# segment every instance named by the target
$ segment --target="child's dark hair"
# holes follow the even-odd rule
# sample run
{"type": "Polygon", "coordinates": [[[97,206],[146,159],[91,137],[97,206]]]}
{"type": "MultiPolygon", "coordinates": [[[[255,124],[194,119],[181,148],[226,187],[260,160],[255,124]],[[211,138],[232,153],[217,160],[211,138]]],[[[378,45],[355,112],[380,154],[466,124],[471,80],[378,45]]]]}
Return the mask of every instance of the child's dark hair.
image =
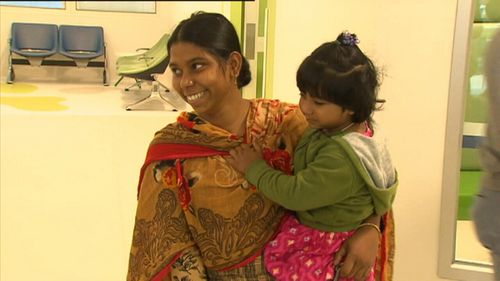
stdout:
{"type": "MultiPolygon", "coordinates": [[[[192,43],[206,50],[218,58],[223,60],[227,60],[232,52],[235,51],[241,54],[241,46],[235,28],[229,20],[221,14],[215,13],[209,13],[200,11],[194,13],[188,18],[180,22],[173,31],[167,44],[167,48],[169,52],[172,45],[177,42],[187,42],[192,43]]],[[[251,74],[249,64],[245,57],[242,55],[243,61],[240,72],[237,78],[237,85],[240,88],[250,83],[251,79],[251,74]]]]}
{"type": "Polygon", "coordinates": [[[356,35],[346,32],[342,32],[335,41],[324,43],[316,49],[301,63],[296,75],[297,85],[301,92],[306,93],[313,97],[319,98],[336,104],[342,107],[353,111],[352,121],[358,123],[366,121],[372,121],[372,114],[374,110],[378,110],[377,103],[384,103],[385,100],[377,99],[379,84],[378,72],[372,61],[361,51],[357,45],[358,41],[356,35]]]}

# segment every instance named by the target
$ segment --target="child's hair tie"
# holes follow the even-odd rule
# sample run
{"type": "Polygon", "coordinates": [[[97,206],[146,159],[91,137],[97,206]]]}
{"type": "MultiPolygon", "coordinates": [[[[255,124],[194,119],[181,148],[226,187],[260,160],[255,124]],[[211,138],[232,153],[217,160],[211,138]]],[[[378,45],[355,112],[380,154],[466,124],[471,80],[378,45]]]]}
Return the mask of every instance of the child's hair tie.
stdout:
{"type": "Polygon", "coordinates": [[[343,31],[340,39],[339,43],[344,46],[354,46],[358,44],[359,44],[359,39],[358,39],[356,34],[348,32],[349,31],[343,31]]]}

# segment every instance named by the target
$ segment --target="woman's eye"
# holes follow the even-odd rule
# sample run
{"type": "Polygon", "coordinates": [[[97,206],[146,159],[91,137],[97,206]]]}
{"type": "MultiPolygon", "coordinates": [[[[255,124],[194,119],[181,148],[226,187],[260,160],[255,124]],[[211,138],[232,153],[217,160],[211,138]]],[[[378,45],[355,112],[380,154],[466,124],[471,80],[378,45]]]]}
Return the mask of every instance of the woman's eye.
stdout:
{"type": "Polygon", "coordinates": [[[172,71],[173,75],[178,76],[182,73],[181,72],[180,70],[175,68],[171,68],[171,73],[172,71]]]}
{"type": "Polygon", "coordinates": [[[195,63],[193,66],[193,69],[197,70],[203,67],[203,64],[199,63],[195,63]]]}

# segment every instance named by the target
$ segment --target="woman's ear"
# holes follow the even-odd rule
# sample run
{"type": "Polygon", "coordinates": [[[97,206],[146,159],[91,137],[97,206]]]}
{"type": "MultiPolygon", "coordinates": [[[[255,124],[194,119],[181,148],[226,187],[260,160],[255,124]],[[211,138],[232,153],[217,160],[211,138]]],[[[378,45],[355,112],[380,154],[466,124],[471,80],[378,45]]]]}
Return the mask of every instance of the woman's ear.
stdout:
{"type": "Polygon", "coordinates": [[[234,51],[229,55],[228,62],[229,70],[232,76],[233,75],[234,77],[238,77],[241,70],[243,58],[241,54],[238,52],[234,51]]]}

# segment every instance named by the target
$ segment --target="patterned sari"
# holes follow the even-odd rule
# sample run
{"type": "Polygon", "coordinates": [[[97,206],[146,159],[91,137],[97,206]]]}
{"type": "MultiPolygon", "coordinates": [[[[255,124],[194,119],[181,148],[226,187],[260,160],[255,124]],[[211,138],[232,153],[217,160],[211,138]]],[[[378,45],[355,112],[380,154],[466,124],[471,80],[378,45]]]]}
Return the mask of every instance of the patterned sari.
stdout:
{"type": "MultiPolygon", "coordinates": [[[[205,121],[194,113],[181,113],[176,123],[170,124],[156,133],[150,145],[140,177],[136,217],[129,262],[127,281],[170,280],[170,272],[180,267],[180,271],[201,271],[206,266],[210,280],[273,280],[266,272],[261,259],[261,253],[265,245],[275,234],[285,213],[284,209],[265,198],[223,159],[228,150],[242,143],[258,143],[264,148],[263,155],[268,164],[287,173],[293,172],[291,166],[294,149],[306,127],[307,123],[297,106],[273,100],[252,100],[246,123],[246,132],[243,138],[234,135],[205,121]]],[[[377,281],[390,281],[392,276],[393,238],[391,221],[385,225],[385,233],[383,243],[375,270],[381,277],[377,281]]]]}
{"type": "Polygon", "coordinates": [[[225,161],[224,156],[227,151],[243,142],[252,143],[258,142],[265,150],[266,160],[274,167],[291,173],[291,162],[293,151],[307,124],[297,106],[284,103],[274,100],[253,100],[247,117],[245,138],[241,138],[206,122],[194,113],[181,113],[176,123],[168,125],[157,133],[150,145],[146,161],[141,172],[136,218],[129,264],[128,280],[166,280],[172,265],[183,250],[195,247],[199,250],[203,264],[210,270],[218,271],[235,267],[252,262],[275,233],[285,212],[282,208],[265,198],[225,161]]]}

